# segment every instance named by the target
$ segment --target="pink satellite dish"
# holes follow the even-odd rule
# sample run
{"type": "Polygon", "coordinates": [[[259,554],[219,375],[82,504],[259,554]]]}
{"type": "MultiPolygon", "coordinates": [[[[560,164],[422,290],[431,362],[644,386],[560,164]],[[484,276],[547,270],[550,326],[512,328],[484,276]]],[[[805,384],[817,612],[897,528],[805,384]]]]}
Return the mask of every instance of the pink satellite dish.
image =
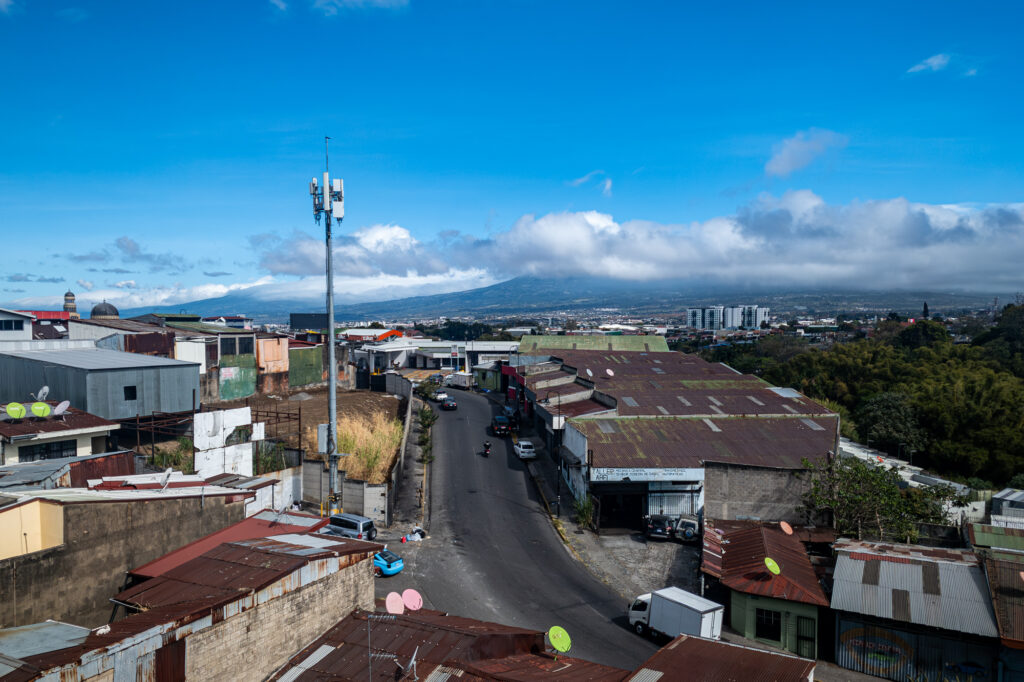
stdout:
{"type": "Polygon", "coordinates": [[[423,601],[421,596],[415,589],[409,588],[402,592],[402,600],[406,608],[410,611],[417,611],[422,608],[423,601]]]}
{"type": "Polygon", "coordinates": [[[1020,573],[1019,574],[1023,582],[1024,580],[1024,571],[1020,571],[1020,573]]]}
{"type": "Polygon", "coordinates": [[[610,369],[606,369],[605,371],[609,377],[614,377],[614,371],[610,369]]]}
{"type": "Polygon", "coordinates": [[[385,603],[388,614],[399,615],[403,614],[405,608],[402,596],[396,592],[392,592],[387,595],[385,603]]]}
{"type": "Polygon", "coordinates": [[[781,529],[785,534],[789,535],[793,535],[793,530],[791,525],[788,522],[782,521],[779,523],[781,529]]]}

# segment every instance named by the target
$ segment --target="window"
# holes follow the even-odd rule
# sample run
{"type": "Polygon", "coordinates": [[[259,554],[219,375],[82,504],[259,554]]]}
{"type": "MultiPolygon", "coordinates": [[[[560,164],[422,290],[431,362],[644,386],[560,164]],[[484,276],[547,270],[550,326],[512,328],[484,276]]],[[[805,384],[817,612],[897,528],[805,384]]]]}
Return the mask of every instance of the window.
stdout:
{"type": "Polygon", "coordinates": [[[77,442],[75,439],[60,441],[18,447],[18,456],[19,462],[26,462],[67,457],[73,457],[77,456],[77,442]]]}
{"type": "Polygon", "coordinates": [[[632,611],[647,611],[647,602],[642,600],[637,599],[634,603],[631,608],[632,611]]]}
{"type": "Polygon", "coordinates": [[[758,608],[756,611],[756,623],[755,634],[756,638],[780,642],[781,640],[781,613],[776,611],[758,608]]]}
{"type": "Polygon", "coordinates": [[[22,331],[24,327],[24,322],[21,320],[11,320],[0,320],[0,330],[5,331],[22,331]]]}
{"type": "Polygon", "coordinates": [[[127,401],[132,401],[137,400],[137,386],[123,386],[124,400],[127,401]]]}
{"type": "Polygon", "coordinates": [[[238,354],[253,354],[253,338],[238,338],[238,354]]]}
{"type": "Polygon", "coordinates": [[[13,329],[16,331],[22,331],[23,329],[23,321],[21,320],[17,320],[13,321],[13,329]]]}
{"type": "Polygon", "coordinates": [[[230,337],[232,338],[220,338],[220,352],[222,356],[227,355],[233,355],[237,354],[236,338],[230,337]]]}

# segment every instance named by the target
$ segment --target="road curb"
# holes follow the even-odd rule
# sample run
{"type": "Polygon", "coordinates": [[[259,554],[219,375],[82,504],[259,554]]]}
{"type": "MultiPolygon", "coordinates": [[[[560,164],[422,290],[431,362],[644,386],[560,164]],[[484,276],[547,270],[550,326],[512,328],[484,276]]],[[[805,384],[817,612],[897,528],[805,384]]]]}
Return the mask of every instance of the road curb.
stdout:
{"type": "Polygon", "coordinates": [[[552,522],[552,526],[556,531],[565,545],[576,559],[585,565],[586,564],[573,546],[560,522],[555,524],[555,517],[551,510],[548,500],[544,492],[542,483],[538,476],[537,476],[531,463],[527,465],[532,480],[540,495],[549,518],[552,522]]]}

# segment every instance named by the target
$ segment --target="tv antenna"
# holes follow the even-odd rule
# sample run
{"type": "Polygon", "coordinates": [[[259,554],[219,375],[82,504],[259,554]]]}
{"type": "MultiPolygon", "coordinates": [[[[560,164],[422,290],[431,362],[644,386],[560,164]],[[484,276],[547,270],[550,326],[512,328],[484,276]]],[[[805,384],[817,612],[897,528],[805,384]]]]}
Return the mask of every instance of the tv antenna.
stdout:
{"type": "Polygon", "coordinates": [[[286,512],[289,506],[287,501],[283,501],[281,509],[277,513],[275,517],[270,524],[271,526],[275,525],[286,512]]]}

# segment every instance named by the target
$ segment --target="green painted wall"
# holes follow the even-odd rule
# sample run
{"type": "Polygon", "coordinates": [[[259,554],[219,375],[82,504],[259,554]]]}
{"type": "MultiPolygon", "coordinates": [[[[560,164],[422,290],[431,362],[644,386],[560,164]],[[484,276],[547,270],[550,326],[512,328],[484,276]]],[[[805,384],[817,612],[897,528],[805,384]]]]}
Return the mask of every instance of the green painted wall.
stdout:
{"type": "Polygon", "coordinates": [[[731,591],[730,626],[747,638],[779,646],[794,654],[817,658],[819,644],[817,640],[818,626],[818,607],[814,605],[752,595],[731,591]],[[756,638],[756,608],[776,611],[782,613],[782,643],[771,640],[756,638]],[[797,632],[798,617],[813,618],[815,638],[813,654],[799,652],[797,632]]]}
{"type": "Polygon", "coordinates": [[[321,347],[289,349],[289,386],[294,387],[319,383],[323,381],[323,362],[322,355],[323,351],[321,347]]]}
{"type": "Polygon", "coordinates": [[[490,390],[498,390],[500,387],[500,372],[488,370],[474,370],[474,376],[479,388],[490,390]]]}
{"type": "Polygon", "coordinates": [[[224,401],[235,400],[253,395],[256,390],[256,382],[257,374],[255,354],[221,356],[219,382],[220,399],[224,401]]]}

